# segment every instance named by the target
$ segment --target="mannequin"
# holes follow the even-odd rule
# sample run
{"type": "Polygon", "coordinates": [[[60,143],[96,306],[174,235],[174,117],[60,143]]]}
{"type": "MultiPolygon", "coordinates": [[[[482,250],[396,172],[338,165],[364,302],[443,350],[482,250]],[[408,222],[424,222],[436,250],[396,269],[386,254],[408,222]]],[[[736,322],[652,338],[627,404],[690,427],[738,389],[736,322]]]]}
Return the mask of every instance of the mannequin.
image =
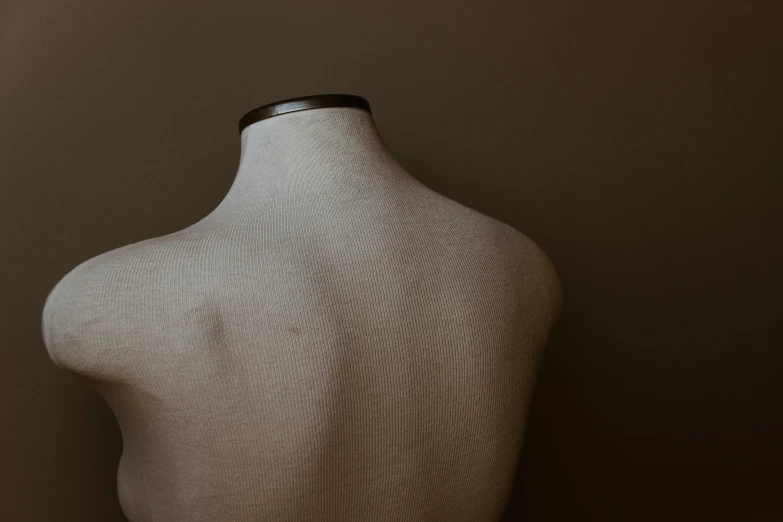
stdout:
{"type": "Polygon", "coordinates": [[[88,381],[115,413],[124,440],[117,478],[120,504],[130,522],[273,521],[496,521],[502,518],[515,477],[530,396],[540,355],[563,312],[563,290],[553,263],[536,243],[514,228],[433,191],[415,179],[395,159],[381,138],[366,100],[355,95],[316,95],[277,102],[252,111],[241,120],[241,153],[237,175],[226,196],[208,216],[183,230],[118,248],[81,263],[64,276],[46,297],[41,324],[46,350],[55,365],[88,381]]]}

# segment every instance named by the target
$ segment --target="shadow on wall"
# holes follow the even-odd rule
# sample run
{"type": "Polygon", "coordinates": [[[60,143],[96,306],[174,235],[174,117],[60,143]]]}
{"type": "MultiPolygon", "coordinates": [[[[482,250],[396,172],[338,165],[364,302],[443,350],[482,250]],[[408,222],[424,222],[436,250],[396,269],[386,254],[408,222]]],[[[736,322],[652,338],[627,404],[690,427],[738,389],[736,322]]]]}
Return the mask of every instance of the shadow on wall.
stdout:
{"type": "MultiPolygon", "coordinates": [[[[539,378],[532,401],[525,441],[509,508],[502,522],[573,521],[577,515],[579,521],[654,521],[769,522],[783,520],[783,506],[780,495],[781,446],[783,427],[747,420],[742,423],[709,412],[687,411],[682,407],[695,402],[687,386],[676,386],[677,379],[688,380],[682,370],[672,370],[660,380],[660,394],[654,397],[643,395],[652,385],[648,382],[618,385],[611,393],[622,395],[623,406],[592,403],[589,390],[602,388],[612,378],[608,372],[589,375],[574,373],[558,360],[559,351],[567,345],[583,350],[588,357],[592,347],[575,337],[565,339],[565,328],[556,332],[543,359],[539,378]],[[705,417],[712,417],[714,429],[704,428],[711,423],[705,417]]],[[[638,341],[643,351],[654,350],[655,338],[638,341]]],[[[757,418],[775,419],[774,412],[767,415],[761,410],[757,418]]]]}

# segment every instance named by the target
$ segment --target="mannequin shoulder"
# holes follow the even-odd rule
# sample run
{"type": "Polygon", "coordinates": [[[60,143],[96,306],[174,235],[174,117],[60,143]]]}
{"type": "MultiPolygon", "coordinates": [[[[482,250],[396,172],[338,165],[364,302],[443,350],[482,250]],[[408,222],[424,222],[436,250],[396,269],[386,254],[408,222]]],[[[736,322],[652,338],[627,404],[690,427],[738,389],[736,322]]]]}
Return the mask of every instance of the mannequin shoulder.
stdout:
{"type": "Polygon", "coordinates": [[[555,323],[561,318],[564,310],[564,290],[561,278],[555,263],[541,245],[529,236],[511,225],[490,216],[481,214],[478,238],[479,256],[486,271],[492,271],[497,275],[507,294],[511,296],[513,302],[524,308],[534,307],[544,318],[544,322],[555,323]]]}
{"type": "Polygon", "coordinates": [[[426,187],[425,194],[429,195],[428,212],[430,213],[428,221],[433,224],[433,231],[452,238],[453,247],[468,263],[479,262],[485,269],[504,274],[512,280],[514,285],[526,292],[533,292],[547,296],[555,310],[561,310],[563,305],[563,287],[558,271],[552,259],[542,247],[529,236],[511,225],[432,190],[426,187]]]}
{"type": "Polygon", "coordinates": [[[533,303],[545,319],[545,323],[552,325],[556,324],[561,318],[564,312],[564,289],[560,275],[552,259],[542,247],[529,236],[509,225],[501,223],[499,235],[506,243],[509,254],[509,269],[517,284],[518,291],[524,306],[533,303]]]}
{"type": "Polygon", "coordinates": [[[150,312],[158,292],[161,263],[161,245],[166,243],[162,238],[153,238],[117,248],[83,261],[61,277],[48,293],[42,309],[40,327],[49,358],[59,367],[77,373],[90,374],[92,361],[100,359],[112,360],[103,353],[122,345],[122,340],[132,322],[128,320],[128,313],[142,315],[150,312]]]}
{"type": "Polygon", "coordinates": [[[503,297],[523,307],[528,307],[535,302],[535,308],[555,322],[562,316],[564,305],[564,292],[561,279],[553,260],[538,243],[529,236],[511,225],[441,194],[427,187],[423,192],[427,198],[426,213],[430,236],[434,238],[433,243],[442,246],[453,264],[475,274],[483,281],[493,280],[503,297]]]}

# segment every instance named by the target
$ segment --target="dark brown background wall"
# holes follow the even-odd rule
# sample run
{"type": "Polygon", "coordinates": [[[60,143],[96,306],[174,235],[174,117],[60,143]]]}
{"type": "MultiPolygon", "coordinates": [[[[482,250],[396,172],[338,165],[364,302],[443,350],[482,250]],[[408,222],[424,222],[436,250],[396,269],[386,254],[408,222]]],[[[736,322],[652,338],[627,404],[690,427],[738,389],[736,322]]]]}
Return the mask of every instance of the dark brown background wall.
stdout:
{"type": "Polygon", "coordinates": [[[566,312],[544,358],[530,419],[510,520],[549,521],[783,521],[781,490],[783,419],[781,300],[783,292],[783,191],[780,10],[774,2],[577,1],[323,2],[73,2],[0,2],[0,235],[2,239],[0,371],[0,519],[11,521],[122,521],[116,498],[116,468],[121,448],[120,432],[110,411],[88,385],[57,369],[47,358],[39,329],[43,301],[54,284],[76,264],[110,249],[184,228],[212,211],[232,183],[239,157],[238,118],[252,107],[290,97],[335,92],[359,94],[370,100],[379,129],[402,163],[425,184],[469,206],[511,224],[537,241],[557,265],[566,290],[566,312]]]}

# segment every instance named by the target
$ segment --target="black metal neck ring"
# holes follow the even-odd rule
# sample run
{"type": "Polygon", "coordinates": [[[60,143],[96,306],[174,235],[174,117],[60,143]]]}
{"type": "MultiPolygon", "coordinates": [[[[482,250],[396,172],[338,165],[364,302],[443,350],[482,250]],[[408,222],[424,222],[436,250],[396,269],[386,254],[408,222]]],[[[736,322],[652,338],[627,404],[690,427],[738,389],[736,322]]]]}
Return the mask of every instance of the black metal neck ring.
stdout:
{"type": "Polygon", "coordinates": [[[360,96],[348,94],[319,94],[282,100],[258,107],[248,112],[242,116],[239,122],[239,129],[240,133],[248,126],[261,120],[286,113],[317,108],[334,107],[353,107],[363,109],[371,113],[370,104],[366,99],[360,96]]]}

